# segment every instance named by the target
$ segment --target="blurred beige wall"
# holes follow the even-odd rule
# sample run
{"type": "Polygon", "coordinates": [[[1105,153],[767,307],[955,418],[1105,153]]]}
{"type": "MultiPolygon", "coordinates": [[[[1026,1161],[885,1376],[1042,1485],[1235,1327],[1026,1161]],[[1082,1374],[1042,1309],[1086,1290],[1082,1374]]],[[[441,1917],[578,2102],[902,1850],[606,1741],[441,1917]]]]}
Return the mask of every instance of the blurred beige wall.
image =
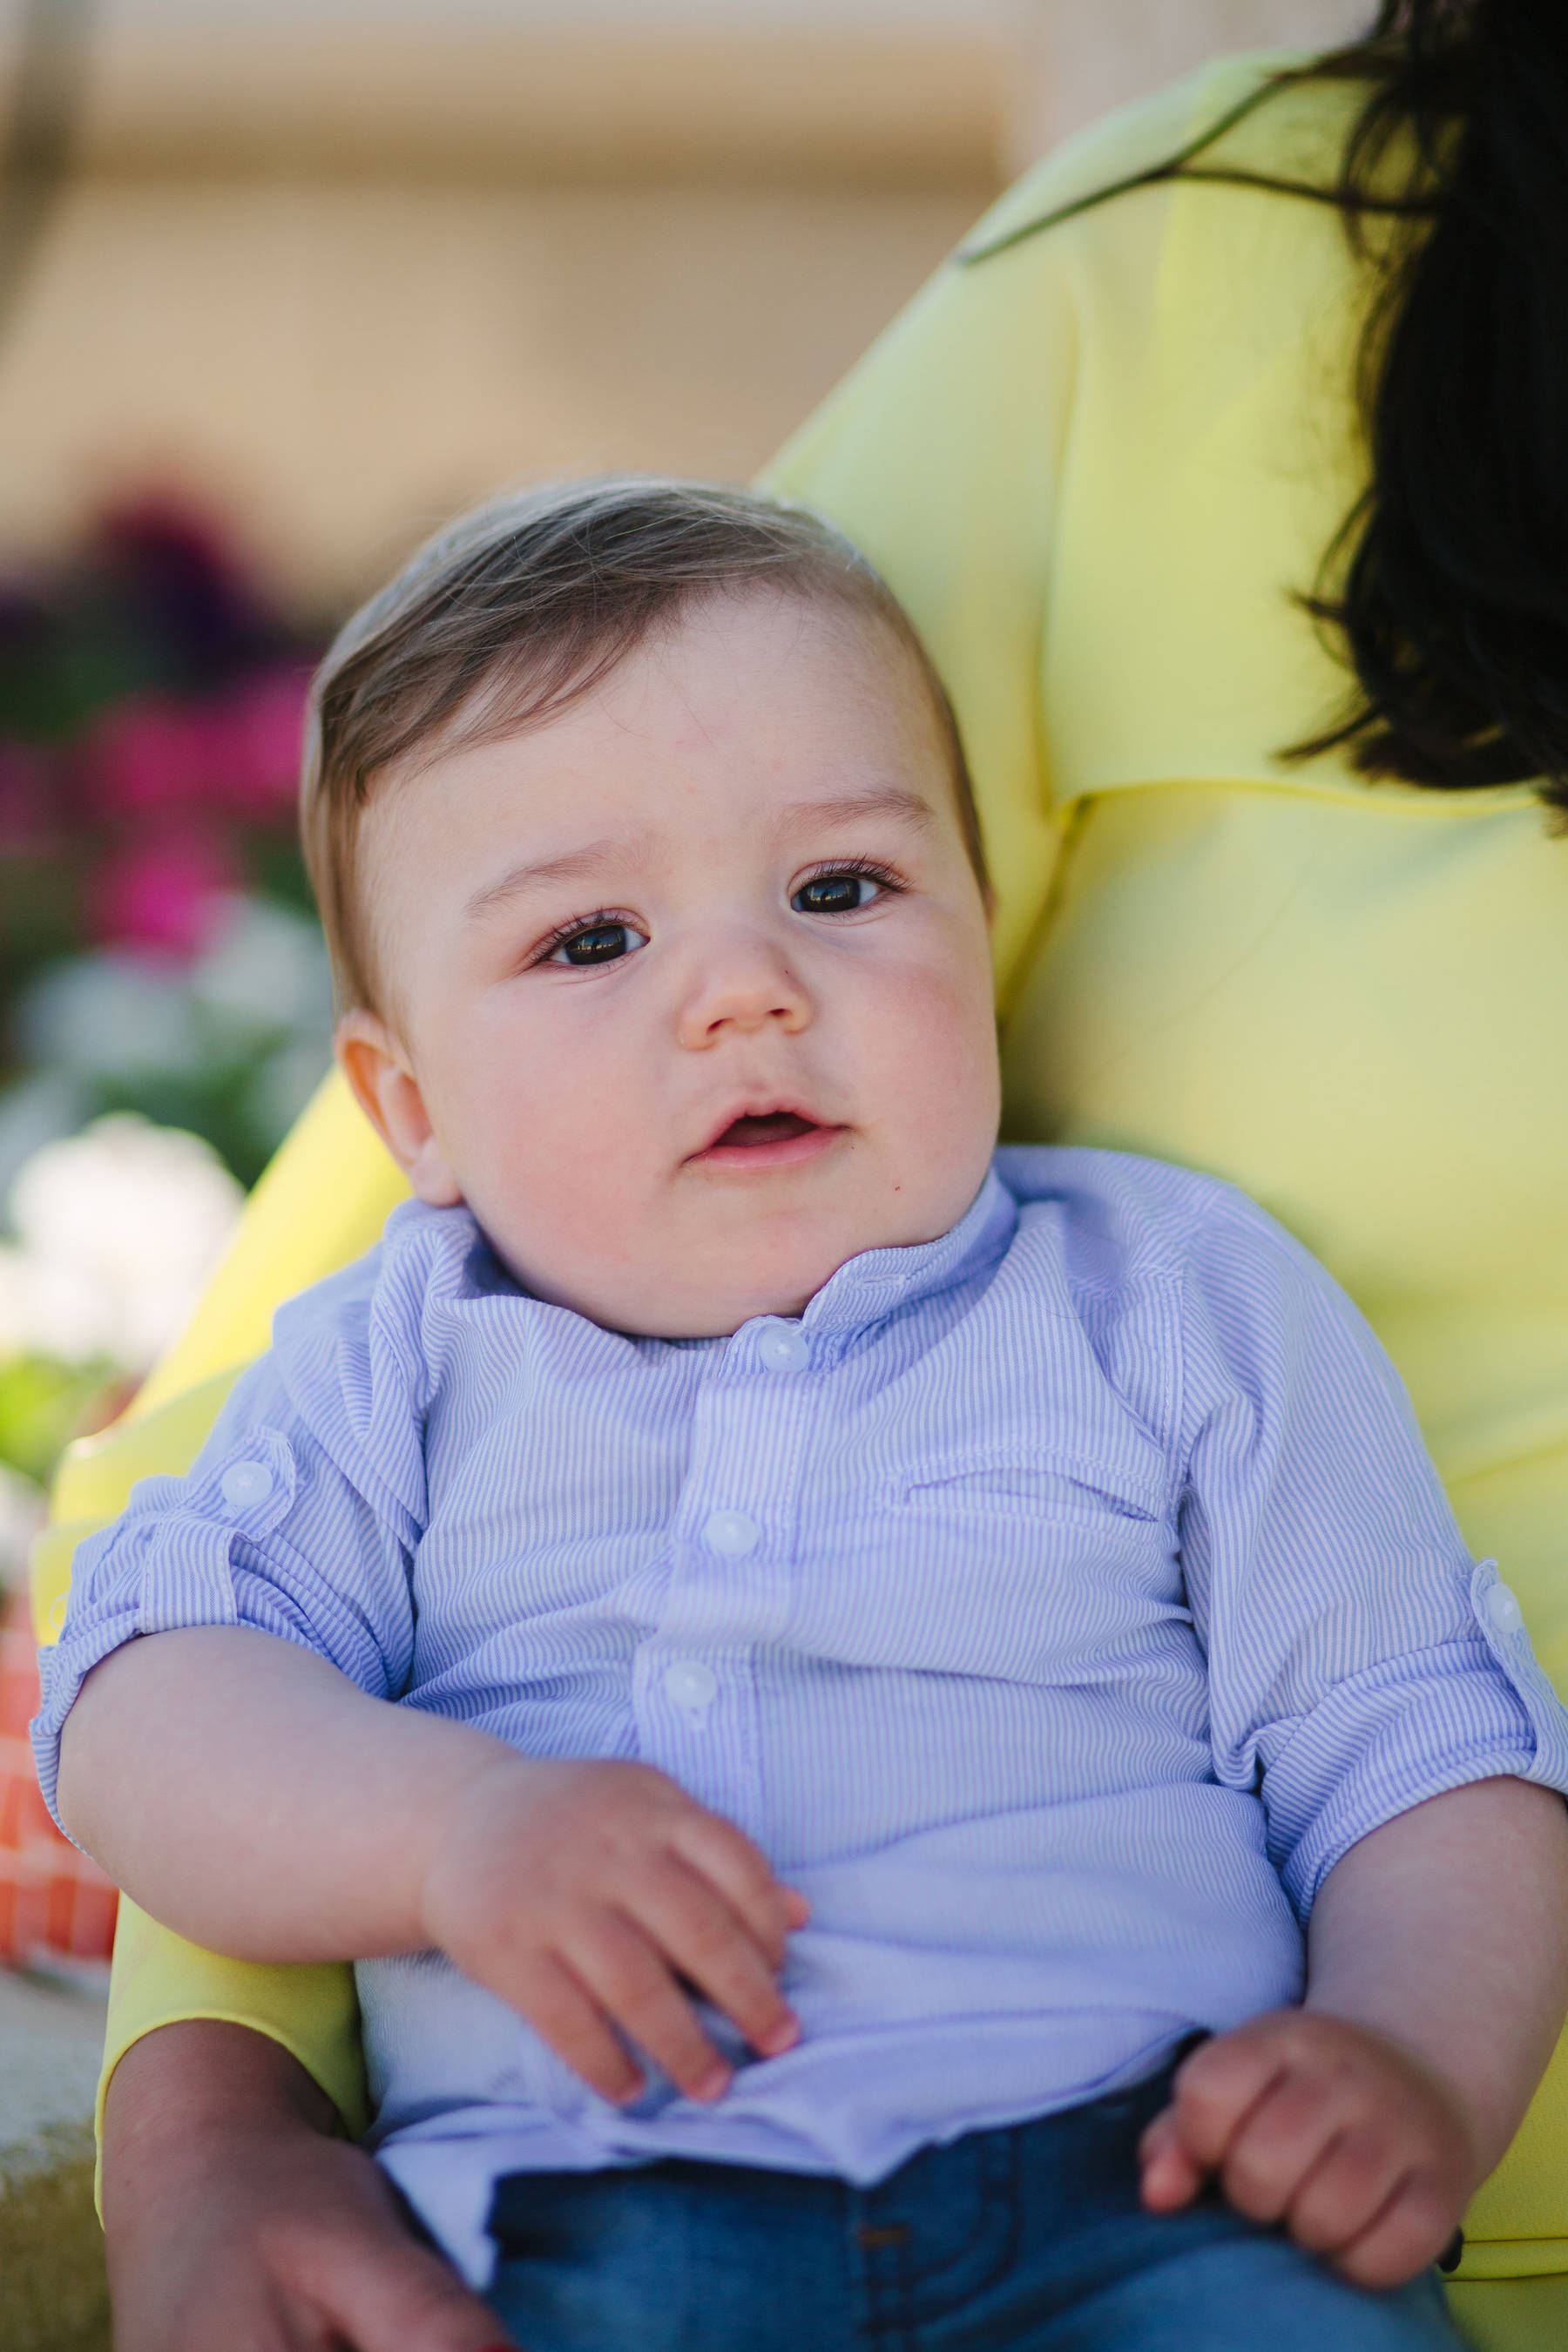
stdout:
{"type": "Polygon", "coordinates": [[[1153,89],[1215,54],[1241,47],[1325,48],[1352,38],[1372,21],[1373,0],[1025,0],[1025,22],[1036,65],[1017,133],[1024,147],[1038,151],[1131,97],[1153,89]]]}
{"type": "Polygon", "coordinates": [[[106,10],[69,184],[0,345],[0,554],[50,544],[114,488],[152,479],[190,486],[232,517],[289,594],[337,604],[371,581],[430,521],[497,482],[622,465],[743,477],[786,435],[908,297],[1028,150],[1100,107],[1237,42],[1339,37],[1342,0],[498,0],[460,13],[410,0],[333,0],[309,12],[239,0],[120,0],[106,10]]]}

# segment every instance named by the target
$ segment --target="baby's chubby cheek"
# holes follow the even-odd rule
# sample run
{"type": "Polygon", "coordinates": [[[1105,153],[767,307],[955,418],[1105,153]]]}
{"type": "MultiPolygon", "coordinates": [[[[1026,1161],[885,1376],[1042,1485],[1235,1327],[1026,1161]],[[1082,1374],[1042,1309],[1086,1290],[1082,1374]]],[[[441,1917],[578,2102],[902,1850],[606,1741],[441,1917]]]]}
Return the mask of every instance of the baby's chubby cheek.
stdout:
{"type": "Polygon", "coordinates": [[[509,1268],[536,1295],[574,1304],[589,1276],[592,1292],[614,1283],[618,1270],[645,1260],[654,1239],[649,1195],[654,1157],[646,1130],[640,1135],[630,1114],[618,1118],[603,1096],[578,1108],[567,1098],[504,1128],[491,1128],[480,1147],[467,1157],[464,1198],[509,1268]]]}
{"type": "Polygon", "coordinates": [[[1001,1095],[988,983],[978,1007],[946,992],[928,991],[868,1039],[850,1148],[834,1169],[837,1263],[868,1249],[914,1244],[937,1238],[962,1218],[984,1181],[996,1139],[1001,1095]]]}
{"type": "Polygon", "coordinates": [[[996,1140],[1001,1102],[1001,1081],[989,961],[983,940],[971,952],[931,973],[915,974],[867,1040],[865,1087],[875,1107],[875,1129],[900,1187],[932,1205],[952,1204],[938,1232],[955,1220],[978,1189],[996,1140]]]}

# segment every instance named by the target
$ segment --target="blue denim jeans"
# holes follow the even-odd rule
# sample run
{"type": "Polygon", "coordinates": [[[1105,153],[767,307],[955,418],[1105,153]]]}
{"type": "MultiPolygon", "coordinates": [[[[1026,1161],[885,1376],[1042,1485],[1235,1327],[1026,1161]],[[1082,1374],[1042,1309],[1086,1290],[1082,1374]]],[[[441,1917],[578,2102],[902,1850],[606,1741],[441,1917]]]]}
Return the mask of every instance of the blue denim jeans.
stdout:
{"type": "Polygon", "coordinates": [[[1177,2216],[1151,2217],[1138,2204],[1137,2137],[1168,2096],[1169,2070],[1128,2092],[1058,2116],[922,2150],[877,2187],[860,2191],[837,2179],[676,2160],[614,2173],[514,2175],[499,2183],[490,2225],[501,2255],[490,2302],[526,2352],[1458,2352],[1435,2273],[1390,2295],[1371,2295],[1346,2284],[1281,2236],[1251,2225],[1215,2198],[1177,2216]]]}

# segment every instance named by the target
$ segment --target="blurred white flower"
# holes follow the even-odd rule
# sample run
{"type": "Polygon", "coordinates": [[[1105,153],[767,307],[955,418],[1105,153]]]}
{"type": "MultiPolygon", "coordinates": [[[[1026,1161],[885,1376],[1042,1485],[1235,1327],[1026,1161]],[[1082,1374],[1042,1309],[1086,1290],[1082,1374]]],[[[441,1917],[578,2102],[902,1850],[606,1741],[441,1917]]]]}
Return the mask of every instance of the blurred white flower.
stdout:
{"type": "Polygon", "coordinates": [[[37,1349],[75,1362],[103,1357],[132,1373],[147,1370],[187,1321],[207,1277],[233,1233],[244,1200],[241,1189],[209,1146],[193,1135],[155,1127],[134,1114],[120,1113],[98,1119],[79,1136],[47,1145],[26,1163],[12,1185],[8,1206],[19,1245],[0,1251],[0,1355],[37,1349]]]}
{"type": "Polygon", "coordinates": [[[287,1044],[260,1064],[247,1085],[244,1100],[247,1114],[257,1135],[268,1143],[287,1133],[306,1107],[331,1064],[331,1050],[329,1039],[307,1039],[287,1044]]]}
{"type": "Polygon", "coordinates": [[[189,969],[189,986],[196,1004],[224,1028],[240,1031],[248,1040],[306,1028],[330,1041],[331,1020],[331,990],[325,944],[318,926],[305,916],[274,899],[234,895],[227,898],[212,943],[189,969]]]}
{"type": "Polygon", "coordinates": [[[86,1362],[112,1354],[113,1316],[88,1272],[37,1257],[22,1248],[0,1248],[0,1359],[40,1351],[69,1362],[86,1362]]]}
{"type": "Polygon", "coordinates": [[[16,1007],[15,1032],[25,1058],[63,1083],[108,1080],[119,1087],[171,1076],[188,1080],[249,1059],[276,1042],[310,1042],[323,1066],[331,1050],[331,990],[324,942],[317,924],[292,908],[265,897],[231,894],[218,901],[222,910],[210,945],[188,966],[116,950],[95,952],[52,964],[27,988],[16,1007]]]}
{"type": "Polygon", "coordinates": [[[184,973],[132,954],[105,951],[50,965],[19,1000],[14,1018],[17,1040],[26,1059],[47,1069],[122,1081],[162,1073],[190,1075],[199,1071],[209,1051],[184,973]]]}
{"type": "Polygon", "coordinates": [[[0,1091],[0,1200],[4,1197],[25,1161],[45,1144],[79,1131],[93,1106],[81,1081],[54,1070],[24,1077],[0,1091]]]}

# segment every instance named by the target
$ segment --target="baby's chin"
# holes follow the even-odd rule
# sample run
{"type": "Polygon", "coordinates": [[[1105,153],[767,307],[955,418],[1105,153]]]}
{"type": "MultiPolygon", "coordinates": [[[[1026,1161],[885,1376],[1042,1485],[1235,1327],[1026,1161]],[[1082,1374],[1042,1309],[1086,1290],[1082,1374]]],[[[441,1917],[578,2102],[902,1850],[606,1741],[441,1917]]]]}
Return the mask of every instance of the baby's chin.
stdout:
{"type": "Polygon", "coordinates": [[[510,1249],[491,1228],[488,1236],[499,1257],[524,1291],[545,1302],[577,1314],[605,1328],[635,1337],[694,1339],[729,1336],[752,1318],[768,1316],[795,1318],[856,1248],[848,1245],[806,1255],[782,1265],[777,1253],[758,1253],[755,1263],[693,1264],[690,1255],[665,1267],[650,1260],[631,1267],[573,1263],[573,1252],[555,1255],[539,1248],[510,1249]]]}
{"type": "Polygon", "coordinates": [[[818,1234],[791,1248],[782,1247],[776,1231],[755,1249],[683,1253],[665,1268],[652,1263],[635,1268],[555,1267],[552,1279],[515,1262],[510,1267],[525,1288],[606,1328],[636,1337],[693,1340],[730,1336],[753,1318],[769,1317],[796,1318],[846,1263],[871,1249],[905,1246],[937,1238],[962,1215],[966,1201],[950,1214],[944,1205],[913,1228],[909,1214],[831,1234],[818,1234]]]}
{"type": "Polygon", "coordinates": [[[729,1337],[749,1321],[763,1317],[797,1318],[853,1251],[848,1251],[819,1273],[789,1279],[720,1282],[694,1291],[689,1280],[672,1276],[668,1285],[654,1281],[625,1286],[574,1286],[575,1296],[557,1295],[553,1303],[566,1306],[605,1328],[632,1336],[678,1340],[729,1337]]]}
{"type": "Polygon", "coordinates": [[[727,1183],[693,1197],[682,1188],[673,1203],[584,1199],[532,1203],[491,1219],[469,1198],[497,1255],[527,1292],[612,1330],[636,1337],[694,1340],[726,1337],[760,1317],[797,1318],[846,1263],[870,1251],[921,1245],[941,1237],[963,1217],[984,1180],[990,1151],[977,1143],[973,1154],[953,1153],[938,1167],[856,1169],[862,1181],[823,1188],[818,1173],[769,1182],[753,1195],[727,1183]]]}

